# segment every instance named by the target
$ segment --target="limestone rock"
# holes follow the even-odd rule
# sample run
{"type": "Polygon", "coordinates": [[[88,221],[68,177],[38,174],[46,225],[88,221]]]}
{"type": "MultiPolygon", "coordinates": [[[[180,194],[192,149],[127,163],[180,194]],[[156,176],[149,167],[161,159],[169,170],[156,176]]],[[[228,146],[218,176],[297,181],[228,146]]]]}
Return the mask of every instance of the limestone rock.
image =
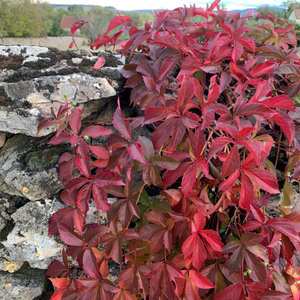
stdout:
{"type": "MultiPolygon", "coordinates": [[[[11,83],[0,83],[0,130],[12,133],[20,133],[32,136],[36,136],[37,131],[37,127],[40,121],[50,113],[50,108],[53,107],[56,112],[60,105],[65,103],[64,95],[68,95],[68,102],[76,101],[79,105],[93,100],[97,100],[97,106],[101,107],[109,100],[108,98],[116,95],[116,91],[110,85],[105,78],[95,78],[85,74],[81,73],[68,76],[50,76],[37,78],[30,81],[26,81],[11,83]]],[[[56,126],[40,132],[40,136],[46,135],[56,130],[56,126]]],[[[80,105],[84,112],[83,118],[92,112],[86,109],[84,105],[80,105]]]]}
{"type": "Polygon", "coordinates": [[[61,250],[63,246],[58,237],[54,236],[49,237],[48,232],[49,220],[52,214],[65,206],[62,203],[56,199],[52,200],[48,199],[44,201],[29,202],[15,212],[11,216],[15,225],[12,231],[8,235],[6,240],[1,242],[4,248],[0,249],[0,256],[4,261],[0,262],[0,266],[1,270],[9,271],[12,273],[18,270],[24,262],[28,262],[31,267],[42,269],[47,269],[50,263],[54,259],[59,259],[61,255],[61,250]]]}
{"type": "Polygon", "coordinates": [[[58,192],[63,187],[59,185],[58,170],[57,163],[62,153],[71,150],[65,145],[57,145],[59,146],[48,145],[49,137],[35,138],[22,135],[16,135],[9,139],[8,139],[4,146],[0,151],[0,177],[4,183],[0,187],[4,187],[3,192],[4,192],[14,195],[21,195],[33,201],[46,198],[58,192]]]}
{"type": "Polygon", "coordinates": [[[2,300],[31,300],[40,298],[40,297],[45,290],[48,284],[48,280],[45,275],[45,270],[33,269],[28,266],[29,265],[24,264],[22,268],[18,271],[12,274],[8,273],[9,272],[0,271],[0,294],[2,300]]]}
{"type": "MultiPolygon", "coordinates": [[[[31,46],[0,46],[0,127],[0,131],[16,134],[20,133],[35,137],[38,123],[49,113],[52,106],[56,110],[60,105],[65,103],[64,95],[68,96],[69,102],[77,102],[80,109],[84,111],[83,118],[100,110],[107,101],[123,90],[125,80],[119,72],[125,62],[121,55],[115,55],[107,51],[77,50],[61,51],[54,48],[31,46]],[[106,56],[106,65],[100,69],[92,69],[99,56],[106,56]]],[[[41,132],[40,137],[55,131],[55,127],[41,132]]]]}

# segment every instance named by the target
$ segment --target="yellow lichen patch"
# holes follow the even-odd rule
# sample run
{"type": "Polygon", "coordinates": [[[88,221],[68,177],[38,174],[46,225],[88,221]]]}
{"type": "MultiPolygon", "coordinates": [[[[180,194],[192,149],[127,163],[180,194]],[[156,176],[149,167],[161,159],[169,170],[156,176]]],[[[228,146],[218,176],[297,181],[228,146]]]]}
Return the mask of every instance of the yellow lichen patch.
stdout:
{"type": "Polygon", "coordinates": [[[11,263],[6,266],[6,270],[9,272],[14,272],[15,271],[17,267],[16,264],[11,263]]]}
{"type": "Polygon", "coordinates": [[[21,185],[20,189],[25,193],[28,193],[29,191],[30,190],[26,187],[22,187],[21,185]]]}
{"type": "Polygon", "coordinates": [[[9,264],[11,262],[7,261],[4,261],[4,264],[9,264]]]}
{"type": "Polygon", "coordinates": [[[36,258],[40,258],[38,257],[42,256],[38,253],[36,253],[35,256],[36,258]]]}
{"type": "Polygon", "coordinates": [[[3,284],[4,287],[7,288],[11,286],[11,283],[6,283],[6,280],[3,284]]]}

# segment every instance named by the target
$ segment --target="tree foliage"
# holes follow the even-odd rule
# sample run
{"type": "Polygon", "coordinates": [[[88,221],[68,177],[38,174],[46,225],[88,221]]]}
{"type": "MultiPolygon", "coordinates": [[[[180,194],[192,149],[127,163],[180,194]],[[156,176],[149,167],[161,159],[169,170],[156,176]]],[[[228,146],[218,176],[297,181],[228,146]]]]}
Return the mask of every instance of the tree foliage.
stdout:
{"type": "MultiPolygon", "coordinates": [[[[112,122],[115,132],[98,125],[92,125],[82,129],[82,110],[75,108],[68,101],[39,124],[38,132],[55,124],[58,130],[48,143],[56,145],[65,142],[70,143],[75,152],[63,154],[59,161],[59,177],[67,184],[60,198],[69,207],[58,211],[50,219],[49,235],[59,234],[63,242],[68,245],[62,254],[62,262],[54,260],[47,271],[56,289],[53,300],[90,299],[209,300],[236,300],[299,299],[300,253],[299,199],[293,209],[288,206],[294,201],[295,189],[290,181],[300,179],[300,120],[299,113],[300,76],[297,43],[293,24],[268,12],[264,18],[272,24],[260,23],[253,29],[246,26],[247,19],[262,16],[251,10],[242,16],[238,13],[220,10],[218,0],[206,9],[190,6],[157,13],[154,21],[139,29],[128,16],[117,16],[110,22],[106,31],[89,45],[93,48],[118,45],[127,62],[120,71],[126,79],[125,87],[131,88],[130,103],[145,112],[142,116],[131,119],[125,119],[119,100],[112,122]],[[91,200],[100,211],[108,213],[108,227],[97,224],[86,226],[85,220],[91,200]],[[268,209],[272,195],[282,193],[284,201],[276,207],[282,218],[275,218],[268,209]],[[119,264],[121,269],[116,286],[108,278],[108,264],[111,260],[119,264]],[[133,132],[136,127],[149,125],[155,128],[151,138],[135,137],[133,132]],[[106,148],[95,145],[89,141],[102,135],[110,135],[106,148]],[[145,190],[154,186],[159,190],[160,194],[154,201],[150,200],[145,190]],[[132,174],[141,170],[141,185],[133,183],[132,174]],[[71,270],[68,265],[67,254],[76,260],[78,265],[71,270]],[[117,38],[126,31],[130,38],[120,44],[117,38]],[[205,21],[195,24],[189,20],[197,15],[203,17],[205,21]],[[116,197],[117,201],[110,205],[108,195],[116,197]]],[[[94,68],[105,66],[105,59],[100,58],[94,68]]]]}
{"type": "Polygon", "coordinates": [[[281,7],[283,8],[284,17],[288,19],[293,11],[295,6],[295,8],[300,8],[300,3],[298,1],[292,0],[286,0],[281,3],[281,7]]]}
{"type": "Polygon", "coordinates": [[[5,35],[14,37],[33,36],[38,36],[40,35],[42,20],[39,14],[39,5],[31,0],[0,0],[0,28],[5,35]]]}

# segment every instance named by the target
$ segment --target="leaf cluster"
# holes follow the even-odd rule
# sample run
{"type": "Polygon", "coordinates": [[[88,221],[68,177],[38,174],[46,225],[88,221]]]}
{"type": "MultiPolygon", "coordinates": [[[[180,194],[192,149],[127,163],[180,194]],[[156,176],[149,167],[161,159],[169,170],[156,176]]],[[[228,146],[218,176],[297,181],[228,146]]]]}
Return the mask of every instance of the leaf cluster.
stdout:
{"type": "Polygon", "coordinates": [[[69,102],[39,124],[39,130],[58,123],[58,131],[49,143],[54,144],[69,142],[74,149],[74,154],[64,153],[59,161],[59,176],[67,185],[60,198],[70,207],[59,211],[50,218],[49,235],[58,234],[68,246],[63,253],[63,263],[56,260],[50,265],[47,273],[57,290],[51,299],[158,299],[210,299],[215,300],[238,299],[299,299],[298,285],[300,264],[300,210],[298,202],[293,209],[287,208],[294,200],[295,188],[291,181],[299,181],[300,129],[299,101],[300,83],[299,59],[297,55],[295,30],[289,22],[270,13],[263,16],[272,24],[258,24],[254,30],[246,26],[247,19],[262,16],[252,10],[244,14],[221,10],[217,0],[207,9],[186,6],[170,11],[157,12],[152,24],[146,23],[144,28],[137,28],[129,17],[119,16],[112,20],[105,34],[89,46],[97,48],[108,43],[114,46],[118,40],[108,34],[116,27],[124,26],[121,33],[127,32],[129,39],[117,45],[128,62],[121,71],[127,80],[125,86],[131,88],[130,103],[144,111],[143,116],[129,120],[124,117],[119,102],[113,118],[113,125],[118,134],[96,124],[81,130],[81,109],[72,110],[69,102]],[[95,225],[86,226],[85,221],[90,201],[94,201],[100,211],[107,212],[109,226],[95,225]],[[272,195],[283,192],[283,203],[276,208],[281,214],[282,218],[273,218],[268,209],[272,195]],[[151,140],[145,137],[133,138],[132,131],[139,126],[151,125],[155,128],[151,140]],[[111,260],[120,265],[120,272],[117,283],[109,280],[108,264],[111,260]],[[88,140],[102,135],[110,135],[107,147],[91,146],[88,140]],[[157,186],[160,190],[160,197],[153,202],[148,198],[145,187],[157,186]],[[142,171],[140,185],[132,180],[132,173],[142,171]],[[78,266],[72,269],[68,266],[67,254],[76,260],[78,266]],[[117,197],[117,201],[110,205],[106,194],[117,197]],[[205,19],[200,23],[193,23],[190,19],[199,16],[205,19]],[[74,168],[81,173],[74,179],[74,168]]]}

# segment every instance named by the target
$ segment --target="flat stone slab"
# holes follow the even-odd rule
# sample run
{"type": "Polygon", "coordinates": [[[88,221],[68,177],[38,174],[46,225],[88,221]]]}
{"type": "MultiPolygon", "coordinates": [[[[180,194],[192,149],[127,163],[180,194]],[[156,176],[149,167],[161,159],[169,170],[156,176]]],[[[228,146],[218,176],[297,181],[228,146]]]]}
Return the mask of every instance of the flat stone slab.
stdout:
{"type": "MultiPolygon", "coordinates": [[[[84,118],[92,112],[85,107],[85,103],[95,100],[99,110],[110,99],[106,99],[116,95],[116,91],[108,82],[106,78],[101,78],[93,77],[83,73],[79,74],[50,76],[39,77],[29,81],[23,81],[11,83],[4,82],[0,83],[0,131],[13,133],[15,134],[20,133],[32,136],[36,136],[38,123],[50,113],[50,109],[52,106],[56,112],[60,105],[65,104],[65,100],[64,96],[67,96],[70,103],[74,101],[79,104],[78,108],[84,109],[84,118]]],[[[49,133],[54,132],[56,128],[52,127],[47,130],[43,130],[40,134],[40,136],[48,135],[49,133]]]]}

